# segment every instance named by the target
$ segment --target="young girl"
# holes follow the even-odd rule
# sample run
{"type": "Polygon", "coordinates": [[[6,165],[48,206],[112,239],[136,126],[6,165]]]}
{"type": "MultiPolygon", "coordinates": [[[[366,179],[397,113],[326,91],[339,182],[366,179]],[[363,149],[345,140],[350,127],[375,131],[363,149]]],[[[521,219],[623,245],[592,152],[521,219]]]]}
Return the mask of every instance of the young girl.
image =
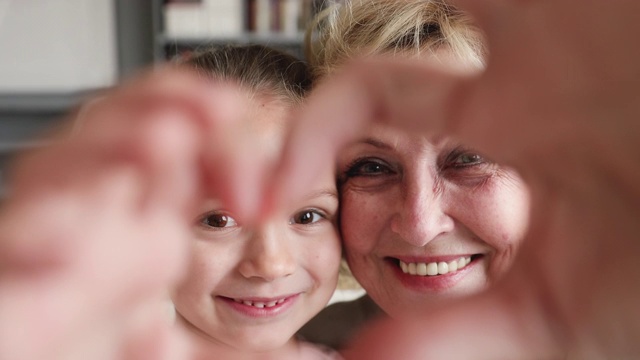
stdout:
{"type": "MultiPolygon", "coordinates": [[[[273,216],[257,228],[244,227],[217,199],[206,199],[201,205],[201,214],[196,218],[189,271],[172,295],[178,323],[196,343],[198,357],[213,356],[234,359],[317,359],[334,358],[337,354],[297,340],[294,335],[299,328],[325,307],[335,288],[340,260],[340,244],[334,221],[338,206],[333,169],[328,167],[323,176],[308,184],[308,194],[273,216]]],[[[291,56],[263,46],[226,46],[197,54],[186,62],[203,75],[219,80],[237,82],[247,101],[246,116],[236,125],[240,130],[258,133],[259,143],[254,145],[260,151],[277,156],[293,109],[299,106],[311,83],[311,77],[305,64],[291,56]]]]}

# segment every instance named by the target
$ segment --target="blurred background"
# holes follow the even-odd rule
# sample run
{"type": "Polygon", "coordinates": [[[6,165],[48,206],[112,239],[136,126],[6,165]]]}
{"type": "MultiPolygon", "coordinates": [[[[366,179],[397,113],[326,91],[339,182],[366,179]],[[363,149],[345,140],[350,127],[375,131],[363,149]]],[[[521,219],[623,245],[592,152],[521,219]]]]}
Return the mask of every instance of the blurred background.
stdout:
{"type": "Polygon", "coordinates": [[[7,194],[7,171],[13,155],[19,150],[43,144],[35,139],[91,93],[110,87],[121,79],[145,67],[171,60],[196,48],[213,44],[236,43],[262,43],[283,49],[301,57],[304,30],[309,20],[327,1],[309,0],[0,0],[0,198],[7,194]]]}

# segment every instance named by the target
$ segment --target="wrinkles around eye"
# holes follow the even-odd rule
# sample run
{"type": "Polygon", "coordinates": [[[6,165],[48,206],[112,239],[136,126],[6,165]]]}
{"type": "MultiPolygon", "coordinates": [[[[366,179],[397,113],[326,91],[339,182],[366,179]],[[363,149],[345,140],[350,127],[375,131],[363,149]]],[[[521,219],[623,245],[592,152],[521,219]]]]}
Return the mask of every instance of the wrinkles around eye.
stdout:
{"type": "Polygon", "coordinates": [[[394,169],[388,163],[381,159],[377,158],[361,158],[357,159],[349,165],[344,173],[345,177],[350,178],[350,177],[367,176],[377,176],[391,174],[395,173],[394,169]]]}
{"type": "Polygon", "coordinates": [[[361,157],[351,162],[341,174],[339,181],[339,185],[342,190],[349,189],[359,191],[378,191],[389,184],[394,182],[398,179],[400,172],[397,167],[380,158],[374,157],[361,157]]]}

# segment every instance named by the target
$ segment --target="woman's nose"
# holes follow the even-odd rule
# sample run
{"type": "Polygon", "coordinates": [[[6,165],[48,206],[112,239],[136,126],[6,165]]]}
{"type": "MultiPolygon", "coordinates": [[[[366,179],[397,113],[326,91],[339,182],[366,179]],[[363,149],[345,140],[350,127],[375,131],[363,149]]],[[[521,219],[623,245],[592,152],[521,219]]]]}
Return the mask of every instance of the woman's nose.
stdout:
{"type": "Polygon", "coordinates": [[[447,214],[446,209],[442,201],[441,191],[435,182],[418,182],[412,186],[409,186],[403,197],[403,200],[398,211],[391,220],[391,230],[396,233],[405,241],[415,246],[423,246],[436,238],[440,235],[452,231],[455,224],[453,219],[447,214]]]}
{"type": "Polygon", "coordinates": [[[240,273],[246,278],[259,278],[267,281],[271,281],[291,275],[294,271],[296,266],[295,257],[290,248],[286,240],[286,234],[275,230],[267,228],[256,230],[251,233],[247,243],[244,256],[240,264],[239,269],[240,273]]]}

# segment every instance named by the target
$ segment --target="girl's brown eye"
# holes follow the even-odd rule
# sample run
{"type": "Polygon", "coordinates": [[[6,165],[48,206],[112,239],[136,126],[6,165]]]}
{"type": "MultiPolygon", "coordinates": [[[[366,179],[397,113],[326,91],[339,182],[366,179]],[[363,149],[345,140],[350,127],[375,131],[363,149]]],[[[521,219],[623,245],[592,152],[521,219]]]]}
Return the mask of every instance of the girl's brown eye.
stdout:
{"type": "Polygon", "coordinates": [[[201,224],[208,227],[217,228],[223,228],[228,227],[237,226],[236,221],[231,217],[224,214],[220,214],[215,213],[209,214],[204,216],[201,220],[201,224]]]}
{"type": "Polygon", "coordinates": [[[306,225],[314,223],[319,221],[325,218],[325,216],[321,214],[316,211],[310,210],[306,210],[296,214],[290,221],[290,224],[299,224],[306,225]]]}
{"type": "Polygon", "coordinates": [[[309,212],[303,212],[305,213],[301,213],[296,219],[296,223],[303,224],[307,224],[312,222],[313,220],[313,213],[309,212]]]}

